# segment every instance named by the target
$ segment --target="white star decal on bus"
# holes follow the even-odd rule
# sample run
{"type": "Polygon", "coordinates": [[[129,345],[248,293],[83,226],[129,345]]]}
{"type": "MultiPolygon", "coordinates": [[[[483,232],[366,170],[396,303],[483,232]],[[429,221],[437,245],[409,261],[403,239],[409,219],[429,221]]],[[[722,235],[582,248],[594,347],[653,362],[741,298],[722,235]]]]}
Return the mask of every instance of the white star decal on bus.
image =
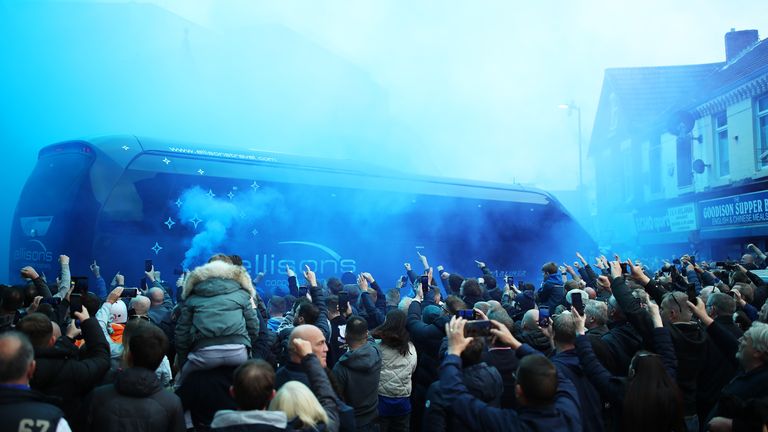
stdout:
{"type": "Polygon", "coordinates": [[[171,162],[169,159],[165,158],[161,161],[167,165],[171,162]]]}
{"type": "Polygon", "coordinates": [[[254,181],[250,186],[254,191],[258,189],[259,188],[261,187],[254,181]]]}
{"type": "Polygon", "coordinates": [[[256,236],[259,232],[257,229],[254,229],[251,231],[252,235],[256,236]]]}
{"type": "Polygon", "coordinates": [[[121,147],[123,148],[122,149],[126,151],[130,149],[130,147],[125,145],[121,147]]]}
{"type": "Polygon", "coordinates": [[[155,242],[155,245],[151,248],[155,253],[157,255],[160,253],[158,252],[164,248],[157,243],[159,242],[155,242]]]}
{"type": "Polygon", "coordinates": [[[169,230],[170,230],[175,223],[172,219],[170,216],[167,221],[163,223],[167,225],[169,230]]]}
{"type": "Polygon", "coordinates": [[[207,194],[210,198],[214,198],[216,196],[210,188],[207,194]]]}
{"type": "Polygon", "coordinates": [[[195,229],[197,229],[198,224],[203,221],[196,215],[189,221],[192,222],[194,225],[195,229]]]}
{"type": "Polygon", "coordinates": [[[230,200],[234,198],[234,196],[235,196],[233,192],[230,191],[227,195],[228,196],[230,200]]]}
{"type": "Polygon", "coordinates": [[[204,170],[200,169],[197,171],[200,175],[202,175],[206,172],[204,170]]]}
{"type": "Polygon", "coordinates": [[[181,207],[183,203],[180,198],[178,198],[175,203],[175,205],[179,208],[181,207]]]}

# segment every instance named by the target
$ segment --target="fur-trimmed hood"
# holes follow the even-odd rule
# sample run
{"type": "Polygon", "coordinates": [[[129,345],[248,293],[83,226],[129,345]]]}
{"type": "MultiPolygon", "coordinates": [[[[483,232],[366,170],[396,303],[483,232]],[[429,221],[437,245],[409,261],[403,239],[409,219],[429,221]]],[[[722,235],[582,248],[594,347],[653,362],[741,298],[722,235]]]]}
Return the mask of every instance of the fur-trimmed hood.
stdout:
{"type": "Polygon", "coordinates": [[[241,288],[247,291],[251,297],[255,297],[255,292],[250,275],[242,266],[237,266],[221,261],[214,261],[195,268],[186,279],[182,293],[182,299],[187,299],[188,296],[192,294],[196,286],[203,282],[213,279],[225,279],[237,282],[241,288]]]}

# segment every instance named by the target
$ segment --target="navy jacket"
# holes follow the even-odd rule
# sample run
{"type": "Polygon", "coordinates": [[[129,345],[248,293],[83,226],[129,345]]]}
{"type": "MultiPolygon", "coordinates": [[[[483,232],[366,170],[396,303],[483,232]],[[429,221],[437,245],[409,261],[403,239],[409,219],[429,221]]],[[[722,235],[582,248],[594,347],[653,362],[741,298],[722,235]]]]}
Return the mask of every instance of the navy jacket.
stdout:
{"type": "MultiPolygon", "coordinates": [[[[440,368],[440,384],[446,399],[450,403],[455,415],[473,430],[482,431],[569,431],[582,432],[578,395],[573,383],[558,372],[558,389],[554,405],[544,408],[534,408],[522,407],[516,411],[492,407],[471,395],[464,384],[460,357],[453,355],[447,355],[440,368]]],[[[526,354],[536,352],[524,344],[518,351],[520,357],[526,354]]]]}
{"type": "Polygon", "coordinates": [[[579,362],[579,358],[575,349],[571,349],[554,355],[551,360],[560,373],[572,381],[577,391],[581,405],[582,422],[582,426],[585,431],[593,431],[597,432],[605,430],[602,417],[602,411],[603,405],[599,394],[587,377],[579,362]]]}

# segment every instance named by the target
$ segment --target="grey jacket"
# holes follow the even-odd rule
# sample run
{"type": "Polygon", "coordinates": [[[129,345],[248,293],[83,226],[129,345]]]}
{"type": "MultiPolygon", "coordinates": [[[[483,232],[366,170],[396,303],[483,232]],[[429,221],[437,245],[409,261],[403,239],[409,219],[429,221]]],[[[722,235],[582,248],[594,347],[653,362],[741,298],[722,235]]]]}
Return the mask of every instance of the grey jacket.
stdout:
{"type": "Polygon", "coordinates": [[[380,351],[382,361],[381,365],[380,380],[378,390],[378,395],[394,398],[409,397],[412,389],[412,376],[415,370],[417,363],[417,355],[416,350],[413,344],[409,342],[409,352],[404,356],[397,350],[380,343],[376,345],[380,351]]]}
{"type": "Polygon", "coordinates": [[[344,400],[354,408],[357,427],[360,428],[371,424],[378,418],[378,392],[382,359],[377,345],[369,342],[359,348],[349,351],[342,356],[333,368],[333,373],[344,396],[344,400]]]}
{"type": "Polygon", "coordinates": [[[251,300],[255,292],[250,277],[244,268],[219,261],[214,261],[195,269],[186,280],[182,295],[183,303],[175,331],[177,353],[181,366],[189,352],[209,346],[228,344],[242,344],[249,348],[258,339],[259,325],[258,316],[251,300]]]}

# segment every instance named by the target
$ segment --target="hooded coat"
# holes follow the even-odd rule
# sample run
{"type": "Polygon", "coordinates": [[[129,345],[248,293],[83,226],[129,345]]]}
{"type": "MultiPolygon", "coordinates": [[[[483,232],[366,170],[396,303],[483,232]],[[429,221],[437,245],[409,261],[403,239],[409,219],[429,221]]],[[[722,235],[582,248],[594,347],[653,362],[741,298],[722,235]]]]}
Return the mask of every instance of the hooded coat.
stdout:
{"type": "Polygon", "coordinates": [[[186,430],[182,405],[178,396],[163,389],[154,371],[138,367],[126,369],[117,375],[114,384],[103,386],[94,390],[93,397],[89,408],[88,419],[89,429],[93,431],[115,432],[119,431],[146,432],[182,432],[186,430]]]}
{"type": "MultiPolygon", "coordinates": [[[[499,407],[503,390],[503,384],[501,376],[496,368],[482,362],[462,369],[463,382],[471,395],[493,407],[499,407]]],[[[436,381],[430,387],[427,394],[426,412],[424,418],[424,432],[441,432],[445,431],[460,432],[472,430],[472,426],[466,424],[453,414],[449,403],[440,388],[440,382],[436,381]]]]}
{"type": "Polygon", "coordinates": [[[334,375],[343,394],[343,399],[354,407],[356,423],[358,428],[369,425],[375,421],[378,416],[378,391],[382,361],[379,349],[375,344],[369,342],[359,348],[349,351],[342,356],[333,368],[334,375]]]}
{"type": "Polygon", "coordinates": [[[250,300],[256,295],[250,277],[244,268],[221,261],[214,261],[197,268],[187,278],[182,294],[183,303],[181,307],[181,313],[176,326],[176,346],[179,363],[183,364],[188,354],[198,349],[215,345],[234,344],[241,344],[250,349],[259,337],[259,321],[257,313],[250,300]]]}

